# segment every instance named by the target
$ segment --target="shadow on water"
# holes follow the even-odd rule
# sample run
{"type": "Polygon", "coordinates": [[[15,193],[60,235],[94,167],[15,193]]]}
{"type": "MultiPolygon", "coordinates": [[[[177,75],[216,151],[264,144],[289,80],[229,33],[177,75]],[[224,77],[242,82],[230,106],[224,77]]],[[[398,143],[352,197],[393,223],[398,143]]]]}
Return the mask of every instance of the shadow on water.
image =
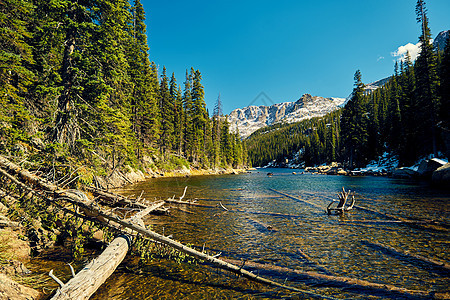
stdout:
{"type": "Polygon", "coordinates": [[[443,276],[450,277],[450,270],[429,262],[419,259],[403,253],[395,249],[390,248],[380,245],[366,241],[361,241],[361,245],[362,244],[397,259],[412,265],[417,266],[426,270],[437,274],[443,276]]]}

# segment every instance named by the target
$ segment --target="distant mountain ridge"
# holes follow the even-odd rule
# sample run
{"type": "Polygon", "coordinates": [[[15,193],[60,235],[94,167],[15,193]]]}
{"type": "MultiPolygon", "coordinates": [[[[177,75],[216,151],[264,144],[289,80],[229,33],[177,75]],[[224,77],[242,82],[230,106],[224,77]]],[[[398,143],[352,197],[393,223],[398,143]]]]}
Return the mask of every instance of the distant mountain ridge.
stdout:
{"type": "Polygon", "coordinates": [[[448,39],[450,34],[450,30],[445,30],[447,31],[441,31],[436,37],[433,42],[433,45],[435,50],[440,49],[438,50],[442,51],[445,49],[446,43],[448,39]]]}
{"type": "Polygon", "coordinates": [[[250,106],[233,110],[228,117],[231,131],[239,131],[241,138],[246,138],[259,128],[282,122],[287,123],[292,123],[315,117],[320,117],[343,106],[346,100],[345,98],[327,98],[316,96],[312,96],[309,94],[304,94],[301,98],[294,102],[287,102],[275,104],[268,106],[250,106]]]}

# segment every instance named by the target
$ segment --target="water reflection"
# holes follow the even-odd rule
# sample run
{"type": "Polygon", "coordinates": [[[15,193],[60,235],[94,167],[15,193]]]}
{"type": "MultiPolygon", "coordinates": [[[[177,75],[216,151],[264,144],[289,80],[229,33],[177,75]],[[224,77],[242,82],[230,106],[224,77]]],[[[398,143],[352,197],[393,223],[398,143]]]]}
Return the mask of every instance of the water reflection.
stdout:
{"type": "MultiPolygon", "coordinates": [[[[181,178],[160,178],[130,186],[120,192],[126,195],[139,195],[143,189],[145,199],[161,199],[182,195],[184,188],[188,186],[185,199],[196,199],[213,207],[184,207],[173,209],[170,216],[150,216],[145,220],[156,231],[167,235],[172,234],[176,240],[194,245],[199,249],[204,247],[211,255],[222,251],[222,256],[235,259],[242,259],[296,269],[350,277],[412,289],[442,291],[448,289],[448,273],[436,272],[407,258],[388,254],[385,250],[372,246],[380,244],[449,262],[448,243],[449,194],[443,191],[435,190],[406,181],[377,177],[348,177],[301,174],[294,175],[290,170],[271,169],[272,177],[265,176],[269,170],[240,175],[208,176],[181,178]],[[271,192],[270,188],[284,192],[325,208],[342,187],[357,191],[357,204],[385,213],[410,219],[434,220],[440,224],[439,230],[395,222],[382,216],[356,210],[344,216],[328,216],[320,209],[271,192]],[[218,205],[219,201],[230,210],[226,212],[218,205]]],[[[278,291],[225,274],[217,277],[216,270],[165,261],[155,261],[147,264],[141,274],[120,268],[93,299],[122,299],[126,298],[143,299],[165,299],[184,298],[189,299],[286,297],[285,292],[278,291]]],[[[277,277],[269,272],[276,280],[324,295],[331,295],[337,298],[366,298],[370,296],[336,288],[327,288],[304,284],[310,282],[296,278],[277,277]]]]}

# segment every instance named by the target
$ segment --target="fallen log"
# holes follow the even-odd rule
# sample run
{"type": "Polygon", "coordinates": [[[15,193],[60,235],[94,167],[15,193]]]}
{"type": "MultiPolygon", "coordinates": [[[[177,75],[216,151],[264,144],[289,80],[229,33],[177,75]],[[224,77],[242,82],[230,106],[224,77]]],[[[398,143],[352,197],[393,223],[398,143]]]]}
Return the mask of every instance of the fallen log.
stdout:
{"type": "Polygon", "coordinates": [[[300,249],[297,249],[297,251],[300,255],[301,257],[307,261],[311,261],[309,262],[314,261],[310,258],[312,257],[310,257],[300,249]]]}
{"type": "Polygon", "coordinates": [[[220,207],[226,211],[227,211],[229,210],[225,207],[223,205],[220,201],[219,203],[220,207]]]}
{"type": "Polygon", "coordinates": [[[276,190],[271,188],[269,188],[269,190],[282,195],[291,199],[301,202],[305,203],[313,207],[318,208],[321,210],[325,210],[325,208],[321,206],[310,202],[293,196],[276,190]]]}
{"type": "Polygon", "coordinates": [[[442,231],[449,231],[448,228],[447,228],[440,226],[439,222],[437,222],[430,220],[414,220],[388,214],[372,209],[365,207],[354,205],[354,208],[371,213],[373,213],[398,222],[398,223],[402,223],[406,225],[411,227],[431,230],[442,231]]]}
{"type": "Polygon", "coordinates": [[[123,235],[114,239],[102,253],[102,254],[90,262],[78,273],[65,284],[57,290],[56,294],[51,298],[52,300],[73,299],[89,299],[114,271],[121,262],[122,262],[126,255],[130,246],[130,238],[123,235]]]}
{"type": "Polygon", "coordinates": [[[165,204],[165,201],[158,201],[140,211],[135,215],[130,219],[136,219],[138,218],[141,219],[147,215],[151,212],[161,207],[165,204]]]}
{"type": "Polygon", "coordinates": [[[102,190],[92,187],[87,187],[86,189],[92,193],[95,196],[102,200],[106,203],[113,206],[125,206],[141,208],[146,208],[146,205],[133,200],[121,195],[102,190]]]}
{"type": "MultiPolygon", "coordinates": [[[[378,292],[383,292],[389,294],[393,294],[401,296],[423,298],[429,298],[433,295],[427,291],[417,290],[413,290],[402,288],[387,284],[381,284],[353,278],[341,276],[332,276],[310,271],[305,271],[272,265],[270,264],[264,264],[247,261],[245,265],[252,268],[283,273],[284,277],[286,273],[297,275],[323,283],[327,286],[332,285],[363,290],[378,292]]],[[[233,264],[239,264],[241,261],[230,259],[222,258],[222,260],[233,264]]]]}
{"type": "Polygon", "coordinates": [[[211,205],[207,205],[198,203],[191,201],[183,201],[177,200],[170,198],[165,200],[163,200],[167,203],[175,204],[188,205],[192,206],[205,207],[214,208],[217,206],[211,205]]]}
{"type": "Polygon", "coordinates": [[[158,209],[164,205],[166,203],[163,201],[160,201],[156,202],[144,209],[140,211],[129,219],[130,222],[133,223],[139,224],[140,226],[145,227],[145,225],[142,219],[144,217],[150,213],[158,209]]]}
{"type": "Polygon", "coordinates": [[[450,265],[446,262],[440,261],[435,259],[431,259],[411,252],[412,251],[397,249],[380,243],[376,243],[367,241],[361,241],[361,243],[372,248],[379,250],[387,254],[399,259],[405,260],[410,263],[413,263],[414,261],[419,262],[418,266],[423,265],[444,271],[448,275],[450,275],[450,265]]]}
{"type": "MultiPolygon", "coordinates": [[[[57,186],[44,180],[38,176],[33,174],[27,170],[11,162],[2,156],[0,154],[0,168],[4,169],[7,172],[11,175],[13,174],[18,176],[23,179],[23,181],[27,182],[31,184],[39,187],[49,193],[65,192],[57,186]]],[[[83,202],[88,198],[82,198],[79,194],[73,193],[73,198],[77,201],[84,204],[89,205],[94,201],[90,200],[86,203],[83,202]]]]}

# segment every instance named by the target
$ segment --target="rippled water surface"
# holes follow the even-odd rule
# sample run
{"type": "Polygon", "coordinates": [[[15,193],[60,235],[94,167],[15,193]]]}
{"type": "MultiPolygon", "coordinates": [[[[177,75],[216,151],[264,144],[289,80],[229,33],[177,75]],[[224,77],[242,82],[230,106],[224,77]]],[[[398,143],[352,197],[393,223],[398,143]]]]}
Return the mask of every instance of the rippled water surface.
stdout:
{"type": "MultiPolygon", "coordinates": [[[[169,216],[149,216],[145,221],[156,232],[167,235],[173,235],[174,239],[214,254],[221,252],[223,257],[239,260],[245,260],[337,276],[344,276],[411,289],[442,292],[448,290],[450,273],[432,268],[415,260],[377,246],[382,245],[443,261],[450,261],[449,246],[449,192],[431,189],[426,184],[379,177],[353,177],[294,174],[288,169],[266,169],[240,175],[204,176],[181,178],[158,178],[130,186],[119,192],[125,195],[142,195],[148,200],[182,196],[184,188],[188,186],[185,199],[198,199],[198,203],[205,204],[212,207],[173,206],[169,216]],[[417,225],[393,222],[385,216],[356,209],[344,216],[326,215],[324,208],[342,187],[356,191],[356,204],[362,206],[409,220],[435,220],[434,226],[417,225]],[[269,189],[274,189],[314,204],[310,205],[278,194],[269,189]],[[267,177],[266,172],[274,172],[273,177],[267,177]],[[229,210],[221,209],[219,202],[229,210]]],[[[155,260],[138,269],[131,267],[137,262],[129,261],[121,266],[97,293],[93,299],[236,299],[287,298],[302,298],[302,295],[266,287],[204,265],[192,265],[162,260],[155,260]]],[[[340,287],[330,287],[290,275],[260,270],[260,275],[315,293],[341,299],[372,299],[398,297],[387,294],[372,294],[340,287]]]]}

